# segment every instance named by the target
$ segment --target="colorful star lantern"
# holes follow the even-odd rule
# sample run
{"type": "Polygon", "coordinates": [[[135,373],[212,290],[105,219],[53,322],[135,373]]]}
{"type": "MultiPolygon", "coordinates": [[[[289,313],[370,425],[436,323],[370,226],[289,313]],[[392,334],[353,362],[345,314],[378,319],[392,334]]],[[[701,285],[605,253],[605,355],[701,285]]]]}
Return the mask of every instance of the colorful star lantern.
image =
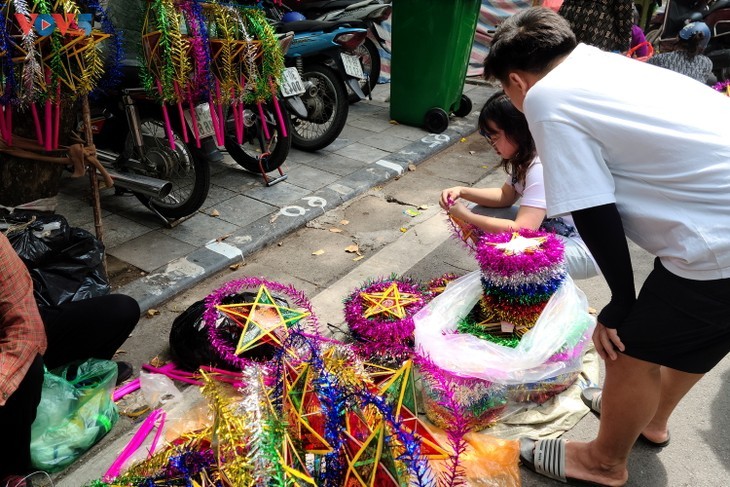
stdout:
{"type": "MultiPolygon", "coordinates": [[[[1,9],[3,16],[0,20],[0,117],[0,134],[7,145],[12,145],[12,111],[14,107],[25,109],[29,108],[39,145],[46,151],[58,149],[62,104],[88,94],[97,87],[106,70],[117,73],[117,67],[105,66],[105,56],[101,43],[115,33],[104,11],[96,0],[37,0],[31,3],[24,0],[15,0],[2,4],[1,9]],[[91,21],[95,15],[101,19],[104,31],[93,28],[91,21]]],[[[117,64],[121,54],[116,51],[113,62],[117,64]]]]}
{"type": "Polygon", "coordinates": [[[394,277],[390,279],[380,279],[369,282],[351,293],[345,301],[345,318],[356,344],[356,351],[367,361],[390,361],[403,362],[412,352],[413,329],[414,331],[413,315],[423,307],[425,300],[421,286],[409,279],[394,277]]]}
{"type": "Polygon", "coordinates": [[[263,343],[274,343],[280,346],[282,337],[286,335],[288,328],[310,314],[309,312],[289,308],[278,304],[271,295],[265,285],[261,285],[253,303],[222,304],[217,306],[216,309],[240,325],[243,330],[235,351],[235,355],[240,355],[263,343]]]}
{"type": "Polygon", "coordinates": [[[280,349],[285,339],[294,330],[311,334],[319,334],[319,326],[316,318],[312,311],[311,304],[304,294],[292,287],[276,282],[253,277],[249,277],[242,279],[228,282],[224,286],[207,296],[205,302],[206,309],[203,316],[211,346],[224,362],[234,368],[242,369],[254,363],[253,356],[265,355],[269,358],[280,349]],[[227,327],[225,322],[233,322],[233,326],[227,327]]]}
{"type": "Polygon", "coordinates": [[[370,305],[364,312],[366,319],[379,314],[388,315],[400,319],[406,318],[406,305],[418,302],[420,298],[412,294],[399,292],[397,283],[393,282],[389,287],[382,292],[360,293],[364,301],[370,305]]]}

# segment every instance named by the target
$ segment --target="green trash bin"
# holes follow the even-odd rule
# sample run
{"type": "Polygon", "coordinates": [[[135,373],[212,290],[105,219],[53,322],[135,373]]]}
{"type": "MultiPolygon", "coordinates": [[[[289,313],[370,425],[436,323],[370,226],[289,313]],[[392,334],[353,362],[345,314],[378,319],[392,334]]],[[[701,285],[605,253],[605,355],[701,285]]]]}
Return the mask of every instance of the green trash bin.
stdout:
{"type": "Polygon", "coordinates": [[[392,25],[391,91],[390,110],[391,119],[409,125],[423,127],[430,132],[440,133],[448,128],[450,112],[463,117],[471,112],[472,102],[462,93],[482,0],[393,0],[392,25]]]}

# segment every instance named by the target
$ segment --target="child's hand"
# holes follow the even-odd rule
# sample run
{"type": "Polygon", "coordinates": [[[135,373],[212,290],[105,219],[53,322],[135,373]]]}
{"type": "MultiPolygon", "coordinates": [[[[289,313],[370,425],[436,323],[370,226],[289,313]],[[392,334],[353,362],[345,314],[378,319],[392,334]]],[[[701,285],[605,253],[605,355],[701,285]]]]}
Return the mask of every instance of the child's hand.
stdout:
{"type": "Polygon", "coordinates": [[[441,195],[440,204],[443,210],[449,211],[449,209],[456,201],[461,195],[462,187],[458,186],[443,190],[441,195]]]}
{"type": "Polygon", "coordinates": [[[467,207],[460,202],[455,202],[457,203],[452,204],[448,210],[447,210],[450,215],[460,220],[468,223],[470,218],[471,212],[467,207]]]}

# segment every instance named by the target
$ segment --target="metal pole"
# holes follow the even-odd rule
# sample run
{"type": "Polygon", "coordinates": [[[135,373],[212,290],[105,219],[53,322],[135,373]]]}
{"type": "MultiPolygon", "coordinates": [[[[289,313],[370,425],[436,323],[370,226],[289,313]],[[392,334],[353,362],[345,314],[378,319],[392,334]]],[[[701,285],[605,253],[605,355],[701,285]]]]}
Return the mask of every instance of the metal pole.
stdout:
{"type": "MultiPolygon", "coordinates": [[[[93,202],[92,203],[94,216],[94,224],[97,239],[103,244],[103,230],[101,216],[100,197],[99,184],[95,167],[89,165],[87,169],[89,176],[93,202]]],[[[84,127],[84,135],[86,146],[93,145],[93,134],[92,130],[89,104],[87,95],[81,96],[82,110],[82,116],[84,127]]],[[[103,262],[105,273],[107,269],[106,260],[106,255],[104,252],[103,258],[103,262]]]]}

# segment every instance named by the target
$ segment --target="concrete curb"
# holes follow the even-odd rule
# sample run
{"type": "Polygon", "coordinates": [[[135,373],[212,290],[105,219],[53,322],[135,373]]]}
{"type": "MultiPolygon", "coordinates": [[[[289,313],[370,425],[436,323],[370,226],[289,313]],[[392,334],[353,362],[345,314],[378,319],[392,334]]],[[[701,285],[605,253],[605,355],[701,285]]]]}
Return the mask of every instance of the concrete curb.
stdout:
{"type": "Polygon", "coordinates": [[[356,197],[370,189],[407,172],[410,165],[417,165],[476,131],[476,125],[470,122],[470,118],[460,119],[452,119],[448,129],[443,134],[428,134],[424,132],[424,137],[389,155],[301,199],[253,222],[223,241],[212,241],[186,255],[159,268],[145,276],[120,288],[117,292],[129,295],[137,300],[143,313],[230,266],[242,262],[244,258],[304,226],[312,220],[356,197]]]}

